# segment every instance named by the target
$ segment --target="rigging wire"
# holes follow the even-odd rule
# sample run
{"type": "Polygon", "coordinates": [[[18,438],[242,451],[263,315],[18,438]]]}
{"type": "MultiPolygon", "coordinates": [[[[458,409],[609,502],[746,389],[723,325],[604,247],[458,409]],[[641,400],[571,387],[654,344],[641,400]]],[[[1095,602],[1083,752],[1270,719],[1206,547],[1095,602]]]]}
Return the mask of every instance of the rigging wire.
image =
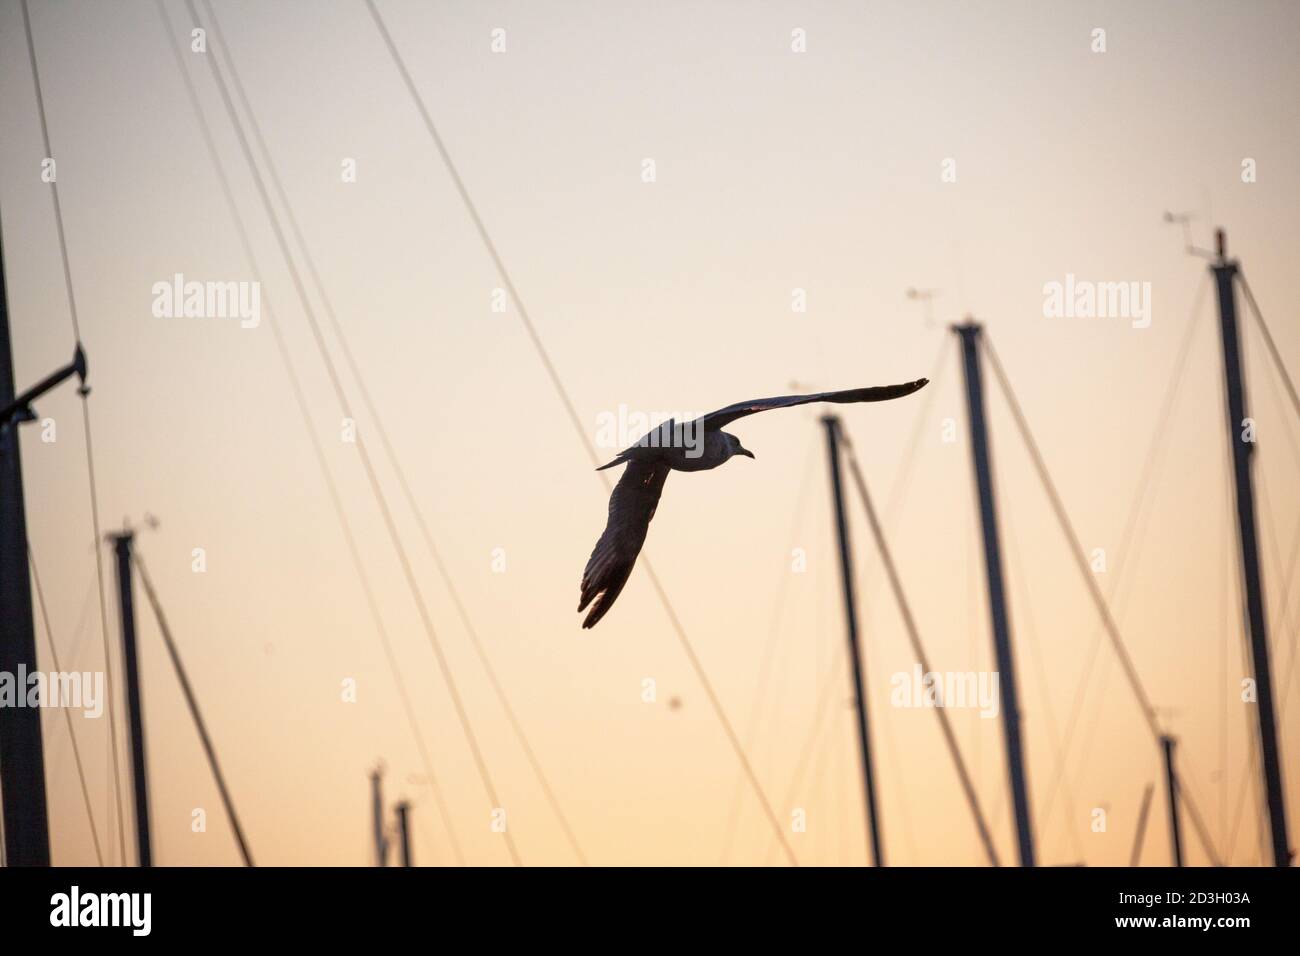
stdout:
{"type": "MultiPolygon", "coordinates": [[[[792,774],[781,776],[789,781],[787,790],[783,797],[783,807],[793,807],[815,754],[815,748],[820,741],[825,720],[832,711],[831,703],[845,700],[834,691],[843,692],[847,655],[843,641],[832,641],[831,646],[831,658],[828,676],[820,683],[820,698],[814,705],[812,722],[807,731],[792,774]]],[[[814,562],[814,619],[812,631],[815,640],[826,632],[824,607],[834,599],[827,596],[834,590],[833,575],[825,573],[826,562],[814,562]]],[[[818,522],[814,551],[824,554],[831,554],[833,531],[828,523],[818,522]]],[[[775,758],[776,730],[781,718],[774,704],[772,717],[771,750],[768,763],[775,770],[777,763],[775,758]]],[[[762,866],[771,866],[775,844],[766,841],[762,866]]]]}
{"type": "MultiPolygon", "coordinates": [[[[813,724],[810,728],[791,776],[784,800],[783,806],[793,806],[814,753],[816,744],[821,738],[821,733],[826,717],[832,710],[827,704],[839,698],[829,690],[837,685],[843,673],[846,655],[842,652],[837,655],[836,664],[825,686],[826,691],[815,710],[813,724]]],[[[770,862],[771,845],[769,844],[764,866],[770,862]]]]}
{"type": "MultiPolygon", "coordinates": [[[[905,497],[910,487],[910,477],[912,466],[918,456],[920,444],[939,391],[937,387],[923,389],[920,405],[916,413],[916,418],[902,457],[904,464],[891,486],[884,511],[885,515],[893,519],[889,524],[897,521],[902,509],[905,497]]],[[[948,352],[953,347],[953,341],[948,335],[944,335],[931,363],[930,382],[936,383],[945,364],[948,352]]]]}
{"type": "MultiPolygon", "coordinates": [[[[1259,536],[1267,542],[1269,555],[1272,557],[1275,568],[1281,571],[1283,564],[1275,523],[1267,519],[1262,522],[1265,531],[1259,536]]],[[[1287,590],[1289,583],[1285,581],[1279,591],[1274,610],[1274,636],[1279,628],[1284,630],[1286,622],[1283,613],[1289,601],[1287,590]]],[[[1267,483],[1261,469],[1258,484],[1261,516],[1271,515],[1273,511],[1267,483]]],[[[1276,654],[1280,649],[1281,641],[1275,635],[1271,643],[1276,654]]]]}
{"type": "MultiPolygon", "coordinates": [[[[1245,799],[1252,787],[1262,812],[1265,804],[1265,798],[1259,773],[1260,747],[1259,737],[1252,726],[1251,708],[1243,708],[1242,713],[1245,737],[1248,748],[1246,772],[1242,778],[1232,825],[1228,838],[1226,859],[1231,860],[1235,849],[1245,806],[1245,799]]],[[[1239,663],[1242,675],[1252,673],[1252,660],[1249,639],[1249,623],[1244,599],[1241,593],[1242,583],[1239,575],[1230,574],[1229,578],[1237,582],[1237,595],[1238,623],[1234,631],[1238,638],[1239,663]]],[[[1221,484],[1223,496],[1223,515],[1231,515],[1235,506],[1232,470],[1228,456],[1223,456],[1221,468],[1221,484]]],[[[1257,820],[1257,841],[1263,838],[1261,816],[1257,820]]]]}
{"type": "MultiPolygon", "coordinates": [[[[888,805],[884,792],[887,786],[894,790],[899,799],[895,801],[903,835],[903,842],[912,865],[916,865],[920,858],[916,843],[911,804],[905,797],[907,791],[906,764],[900,757],[897,738],[892,721],[894,707],[878,708],[880,717],[874,726],[883,728],[886,758],[894,773],[886,774],[882,782],[879,804],[884,807],[888,805]]],[[[862,649],[864,670],[868,674],[875,673],[871,655],[871,644],[864,641],[862,649]]],[[[843,727],[847,722],[841,712],[839,721],[833,721],[827,732],[827,745],[833,747],[837,727],[843,727]]],[[[897,861],[897,849],[890,848],[890,859],[897,861]]],[[[882,833],[882,853],[885,844],[882,833]]]]}
{"type": "MultiPolygon", "coordinates": [[[[1131,591],[1130,576],[1123,573],[1130,565],[1129,556],[1140,552],[1150,511],[1145,507],[1152,484],[1163,462],[1170,420],[1175,410],[1202,313],[1201,308],[1210,285],[1208,273],[1198,285],[1183,336],[1157,418],[1157,425],[1147,446],[1147,453],[1140,472],[1136,493],[1127,515],[1118,550],[1118,559],[1107,599],[1121,611],[1131,591]]],[[[1065,767],[1102,645],[1103,626],[1096,630],[1066,724],[1063,745],[1057,752],[1056,762],[1048,788],[1044,814],[1050,814],[1057,792],[1065,773],[1065,767]]],[[[1096,725],[1097,710],[1085,731],[1084,746],[1086,753],[1096,725]]]]}
{"type": "MultiPolygon", "coordinates": [[[[963,551],[966,570],[965,593],[965,617],[968,640],[968,652],[973,671],[979,672],[993,669],[983,667],[982,641],[978,639],[980,633],[988,629],[984,617],[984,604],[979,601],[979,567],[981,558],[977,543],[979,516],[978,492],[972,483],[967,483],[970,507],[965,510],[966,520],[962,522],[964,545],[963,551]]],[[[972,709],[970,734],[974,768],[973,777],[977,793],[984,789],[984,750],[982,744],[982,721],[978,712],[972,709]]],[[[998,789],[995,799],[1010,798],[1005,784],[998,789]]],[[[995,822],[1001,819],[1000,810],[992,815],[995,822]]]]}
{"type": "MultiPolygon", "coordinates": [[[[400,668],[370,580],[337,486],[315,429],[302,385],[290,359],[288,347],[268,298],[264,295],[264,305],[276,347],[337,519],[341,528],[353,567],[362,590],[426,776],[434,795],[453,855],[460,865],[465,865],[464,856],[452,825],[450,812],[433,767],[432,759],[417,717],[411,697],[400,668]]],[[[226,172],[193,83],[176,42],[174,28],[163,1],[157,0],[157,7],[173,54],[234,224],[237,234],[255,281],[262,287],[262,276],[226,172]]]]}
{"type": "MultiPolygon", "coordinates": [[[[1275,374],[1274,381],[1279,382],[1297,415],[1297,421],[1300,422],[1300,398],[1297,394],[1297,389],[1283,362],[1280,352],[1259,307],[1252,290],[1244,274],[1239,269],[1238,273],[1246,299],[1259,327],[1268,353],[1272,361],[1272,369],[1275,374]]],[[[1289,597],[1297,555],[1300,551],[1300,522],[1298,522],[1286,573],[1282,578],[1283,584],[1281,607],[1281,618],[1284,629],[1289,618],[1289,597]]],[[[1288,688],[1297,650],[1297,637],[1293,634],[1291,642],[1291,656],[1289,661],[1287,675],[1282,684],[1284,699],[1288,688]]],[[[1300,464],[1300,446],[1291,430],[1284,427],[1283,431],[1300,464]]]]}
{"type": "MultiPolygon", "coordinates": [[[[104,863],[101,847],[93,812],[84,768],[71,716],[71,707],[60,707],[64,715],[91,834],[98,865],[102,867],[104,863]]],[[[54,672],[63,673],[54,639],[44,592],[32,548],[28,543],[28,557],[34,586],[49,648],[54,672]]]]}
{"type": "MultiPolygon", "coordinates": [[[[565,409],[571,423],[579,435],[593,463],[598,466],[602,464],[584,428],[572,400],[544,346],[517,290],[442,140],[382,17],[374,0],[366,0],[368,8],[447,170],[513,302],[529,337],[565,409]]],[[[733,750],[754,790],[790,864],[797,866],[798,861],[737,733],[673,606],[648,554],[643,552],[640,560],[667,615],[684,653],[702,686],[733,750]]],[[[607,490],[611,487],[609,477],[601,472],[600,479],[607,490]]]]}
{"type": "MultiPolygon", "coordinates": [[[[1155,710],[1141,682],[1109,608],[1087,564],[1082,546],[1065,510],[1064,505],[1047,469],[1043,458],[992,342],[986,334],[985,339],[990,363],[1037,472],[1051,503],[1059,524],[1103,623],[1153,737],[1158,741],[1162,734],[1155,710]]],[[[1220,865],[1209,834],[1188,788],[1175,777],[1175,785],[1182,794],[1188,813],[1213,865],[1220,865]]]]}
{"type": "MultiPolygon", "coordinates": [[[[1247,302],[1260,330],[1275,373],[1300,423],[1300,397],[1283,361],[1280,353],[1245,275],[1239,269],[1238,274],[1247,302]]],[[[1290,687],[1290,677],[1294,666],[1298,640],[1293,633],[1291,640],[1291,654],[1281,688],[1282,701],[1279,710],[1279,722],[1285,714],[1287,693],[1290,687]]],[[[1293,548],[1291,568],[1283,579],[1280,624],[1285,629],[1288,622],[1289,593],[1295,552],[1293,548]]],[[[1261,785],[1259,789],[1260,812],[1257,830],[1261,845],[1261,859],[1264,855],[1265,833],[1261,822],[1268,814],[1266,799],[1261,785]]],[[[1277,546],[1276,534],[1271,524],[1266,524],[1272,535],[1273,554],[1277,568],[1282,568],[1277,546]]],[[[1296,444],[1292,432],[1284,426],[1282,430],[1300,460],[1300,447],[1296,444]]],[[[1260,483],[1261,503],[1268,512],[1266,483],[1261,473],[1260,483]]],[[[1251,777],[1259,762],[1258,740],[1252,754],[1255,761],[1251,777]]],[[[1300,546],[1300,526],[1297,527],[1296,545],[1300,546]]],[[[1239,801],[1239,814],[1243,803],[1239,801]]],[[[1243,632],[1243,641],[1248,629],[1243,632]]],[[[1246,792],[1243,785],[1242,796],[1246,792]]]]}
{"type": "MultiPolygon", "coordinates": [[[[109,748],[112,778],[110,793],[114,798],[117,814],[117,826],[121,859],[125,863],[126,851],[117,745],[116,715],[111,647],[109,643],[107,607],[103,581],[102,539],[99,520],[92,434],[88,399],[91,389],[83,383],[78,390],[81,406],[98,586],[102,644],[105,666],[105,680],[109,721],[109,748]]],[[[66,293],[76,346],[80,349],[82,339],[73,285],[62,210],[58,187],[56,166],[50,186],[66,293]]],[[[28,0],[22,0],[21,5],[25,34],[37,104],[45,156],[54,159],[31,23],[28,0]]]]}
{"type": "MultiPolygon", "coordinates": [[[[92,569],[86,591],[80,604],[76,623],[69,633],[73,634],[68,647],[62,652],[60,660],[74,670],[86,623],[94,602],[95,592],[94,574],[92,569]]],[[[57,746],[57,739],[52,742],[49,752],[46,763],[47,774],[52,777],[60,773],[63,750],[57,746]]]]}
{"type": "Polygon", "coordinates": [[[1281,706],[1281,716],[1285,715],[1286,705],[1292,685],[1292,679],[1300,649],[1297,645],[1296,631],[1288,626],[1292,617],[1289,593],[1297,572],[1297,560],[1300,556],[1300,520],[1298,520],[1296,531],[1293,537],[1293,544],[1283,579],[1284,583],[1283,588],[1281,617],[1283,631],[1292,633],[1291,652],[1284,677],[1281,683],[1281,694],[1283,698],[1281,706]]]}
{"type": "MultiPolygon", "coordinates": [[[[1027,635],[1028,656],[1035,670],[1035,681],[1043,710],[1048,739],[1054,752],[1060,752],[1061,739],[1054,712],[1040,634],[1036,621],[1032,599],[1015,520],[1015,509],[1009,509],[1005,512],[1012,587],[1024,612],[1018,631],[1027,635]]],[[[1065,826],[1066,838],[1073,844],[1077,859],[1083,860],[1085,856],[1075,823],[1083,818],[1077,811],[1077,802],[1068,775],[1063,775],[1062,784],[1066,817],[1065,826]]],[[[1043,835],[1048,831],[1051,815],[1049,807],[1034,821],[1046,855],[1046,839],[1043,835]]]]}
{"type": "MultiPolygon", "coordinates": [[[[438,637],[408,554],[362,437],[359,433],[355,442],[361,462],[435,657],[479,776],[494,811],[503,806],[448,660],[438,637]]],[[[276,216],[264,182],[216,57],[211,55],[208,60],[281,250],[339,404],[346,415],[350,406],[334,363],[328,349],[285,235],[276,216]]],[[[262,135],[211,4],[204,2],[213,33],[253,132],[269,159],[262,135]]],[[[500,832],[512,862],[515,866],[523,865],[514,838],[509,828],[500,832]]],[[[187,7],[196,22],[200,20],[194,0],[186,0],[187,7]]],[[[272,177],[276,175],[274,165],[267,161],[272,177]]]]}
{"type": "MultiPolygon", "coordinates": [[[[1296,530],[1292,537],[1293,544],[1285,569],[1280,578],[1281,586],[1277,591],[1277,605],[1274,609],[1275,629],[1280,628],[1281,633],[1291,635],[1288,647],[1290,655],[1283,677],[1279,685],[1279,694],[1285,695],[1288,688],[1300,637],[1288,627],[1291,592],[1296,559],[1300,551],[1300,517],[1298,517],[1296,530]]],[[[1265,521],[1264,525],[1271,538],[1271,544],[1276,571],[1282,571],[1284,566],[1281,560],[1276,528],[1272,522],[1265,521]]],[[[1283,432],[1300,468],[1300,442],[1295,431],[1283,424],[1279,429],[1283,432]]],[[[1265,514],[1272,514],[1272,509],[1267,499],[1267,470],[1258,469],[1262,510],[1265,514]]],[[[1270,367],[1270,382],[1284,389],[1290,386],[1284,371],[1280,365],[1270,367]]],[[[1277,405],[1282,406],[1281,397],[1275,394],[1274,399],[1277,405]]],[[[1286,416],[1286,408],[1280,408],[1284,420],[1286,416]]]]}
{"type": "MultiPolygon", "coordinates": [[[[915,618],[905,593],[859,464],[854,446],[840,426],[842,442],[846,447],[849,470],[861,500],[913,652],[924,673],[932,672],[929,659],[921,640],[915,618]]],[[[945,708],[941,706],[932,708],[939,722],[946,747],[952,760],[986,854],[994,868],[1000,865],[989,827],[979,803],[978,795],[962,755],[945,708]]]]}
{"type": "MultiPolygon", "coordinates": [[[[1229,597],[1231,578],[1229,566],[1227,509],[1223,509],[1218,522],[1218,544],[1215,565],[1220,568],[1215,625],[1218,635],[1219,693],[1218,762],[1219,771],[1218,806],[1220,840],[1226,841],[1228,834],[1228,764],[1229,760],[1228,721],[1229,684],[1228,677],[1228,634],[1232,632],[1229,597]]],[[[1231,863],[1233,847],[1228,843],[1225,849],[1225,861],[1231,863]]]]}
{"type": "MultiPolygon", "coordinates": [[[[285,216],[321,302],[323,310],[350,371],[407,503],[479,661],[526,758],[538,779],[544,795],[553,810],[570,845],[581,864],[585,866],[588,862],[570,823],[510,701],[439,550],[374,401],[347,337],[337,315],[288,197],[232,63],[227,49],[227,62],[231,64],[232,77],[246,114],[249,118],[266,167],[285,216]]],[[[209,12],[215,23],[216,17],[209,4],[209,12]]]]}
{"type": "MultiPolygon", "coordinates": [[[[1298,521],[1291,552],[1280,578],[1282,583],[1277,605],[1274,609],[1274,649],[1278,650],[1280,642],[1276,637],[1279,628],[1283,634],[1291,633],[1290,655],[1285,668],[1279,667],[1281,678],[1276,691],[1279,697],[1277,720],[1280,726],[1285,718],[1297,651],[1297,638],[1290,628],[1290,594],[1300,550],[1300,521],[1298,521]]],[[[1248,722],[1247,736],[1252,743],[1247,771],[1239,786],[1229,844],[1229,854],[1235,847],[1250,785],[1254,780],[1260,807],[1260,821],[1267,816],[1266,798],[1258,785],[1259,744],[1248,722]]],[[[1289,391],[1292,387],[1253,299],[1247,290],[1247,295],[1259,321],[1267,344],[1275,359],[1274,375],[1269,379],[1289,391]]],[[[1284,568],[1273,522],[1264,521],[1265,533],[1276,569],[1284,568]]],[[[1272,513],[1264,470],[1258,470],[1261,514],[1272,513]]],[[[1242,646],[1243,672],[1252,672],[1246,657],[1248,650],[1245,636],[1249,626],[1244,624],[1242,646]]],[[[1282,425],[1293,450],[1300,454],[1289,429],[1282,425]]],[[[1260,839],[1264,841],[1264,831],[1261,825],[1257,830],[1260,839]]]]}
{"type": "MultiPolygon", "coordinates": [[[[893,722],[894,707],[878,708],[871,724],[872,733],[884,740],[884,757],[891,772],[881,775],[876,802],[875,815],[880,816],[879,807],[890,806],[887,791],[893,791],[903,837],[908,859],[915,861],[919,858],[912,821],[910,801],[906,799],[907,789],[906,764],[901,761],[898,750],[897,735],[893,722]]],[[[876,674],[873,651],[879,652],[879,644],[864,638],[872,632],[875,601],[863,607],[859,644],[863,675],[876,674]]],[[[847,722],[842,711],[826,730],[822,753],[828,748],[833,748],[837,737],[836,731],[847,722]]],[[[851,443],[845,433],[842,421],[837,420],[836,425],[839,442],[846,458],[853,464],[851,443]]],[[[875,863],[886,856],[886,833],[882,830],[880,856],[875,858],[875,863]]],[[[825,791],[824,781],[819,793],[824,807],[825,791]]],[[[862,843],[865,854],[868,841],[863,839],[862,843]]],[[[864,858],[864,866],[872,861],[864,858]]],[[[856,693],[852,697],[856,708],[856,693]]]]}
{"type": "MultiPolygon", "coordinates": [[[[849,787],[841,785],[835,787],[837,812],[835,818],[837,825],[838,865],[848,866],[848,850],[852,837],[844,823],[850,820],[847,796],[849,787]]],[[[850,737],[850,722],[842,718],[835,725],[838,729],[835,769],[835,780],[844,780],[846,775],[847,756],[853,752],[854,744],[850,737]]],[[[904,809],[903,816],[905,827],[905,840],[914,861],[917,857],[911,830],[910,815],[906,809],[907,801],[903,800],[901,805],[904,809]]],[[[857,820],[857,815],[853,814],[852,819],[857,820]]]]}
{"type": "MultiPolygon", "coordinates": [[[[1268,495],[1268,471],[1260,467],[1256,472],[1260,495],[1261,523],[1265,526],[1261,536],[1267,539],[1274,565],[1274,572],[1281,572],[1272,580],[1282,582],[1274,586],[1275,604],[1272,615],[1273,622],[1270,642],[1280,661],[1276,671],[1280,678],[1274,689],[1280,699],[1277,720],[1280,726],[1285,718],[1288,699],[1293,688],[1292,682],[1297,654],[1300,649],[1300,632],[1290,627],[1290,606],[1297,558],[1300,554],[1300,516],[1298,516],[1289,557],[1286,562],[1282,561],[1276,523],[1266,517],[1275,513],[1268,495]],[[1285,664],[1281,662],[1283,648],[1289,652],[1285,664]]],[[[1293,430],[1282,423],[1279,428],[1285,436],[1300,468],[1300,445],[1293,430]]],[[[1276,368],[1269,366],[1271,382],[1276,386],[1290,387],[1280,363],[1276,368]]],[[[1274,400],[1281,407],[1281,396],[1274,394],[1274,400]]],[[[1286,408],[1280,407],[1282,418],[1286,419],[1286,408]]]]}
{"type": "MultiPolygon", "coordinates": [[[[836,699],[834,691],[843,677],[843,669],[847,663],[847,656],[843,651],[842,642],[835,642],[835,656],[827,679],[823,685],[820,698],[814,706],[813,722],[806,735],[791,778],[791,783],[785,799],[785,805],[790,805],[799,789],[831,702],[836,699]]],[[[907,451],[891,490],[885,524],[891,528],[896,521],[912,476],[919,452],[920,440],[938,389],[924,389],[924,396],[915,418],[912,435],[906,445],[907,451]]],[[[936,354],[929,379],[933,384],[939,381],[950,344],[948,338],[944,337],[936,354]]],[[[867,606],[873,606],[880,579],[875,577],[868,583],[867,606]]],[[[816,605],[820,614],[821,602],[816,605]]]]}
{"type": "MultiPolygon", "coordinates": [[[[366,474],[438,664],[485,790],[494,809],[503,805],[439,638],[387,500],[361,436],[357,435],[355,441],[366,474]]],[[[246,154],[263,198],[311,327],[315,341],[329,375],[342,411],[347,415],[350,406],[310,305],[300,277],[273,211],[251,153],[246,154]]],[[[220,48],[232,77],[237,92],[273,179],[278,184],[278,176],[247,96],[225,43],[213,8],[206,4],[220,48]]],[[[517,866],[522,864],[513,836],[507,829],[501,832],[512,862],[517,866]]],[[[237,119],[224,85],[220,84],[233,122],[239,128],[237,119]]],[[[241,145],[248,146],[240,130],[241,145]]],[[[198,20],[192,4],[187,4],[198,20]]]]}
{"type": "MultiPolygon", "coordinates": [[[[792,575],[782,559],[782,570],[773,605],[772,617],[760,662],[756,688],[745,735],[745,747],[751,751],[757,742],[762,706],[773,667],[784,607],[792,575]]],[[[743,772],[737,771],[727,822],[725,826],[720,865],[727,865],[741,812],[745,781],[743,772]]],[[[787,541],[794,541],[805,509],[811,477],[816,461],[815,451],[816,441],[814,437],[809,444],[787,541]]]]}
{"type": "Polygon", "coordinates": [[[82,636],[87,628],[87,620],[91,613],[91,607],[93,603],[95,588],[93,573],[80,603],[75,626],[72,632],[73,638],[65,656],[70,664],[75,659],[80,649],[83,638],[82,636]]]}
{"type": "Polygon", "coordinates": [[[216,756],[215,750],[198,707],[197,701],[155,590],[142,558],[137,551],[132,556],[182,691],[207,758],[242,858],[246,867],[254,867],[250,850],[216,756]]]}
{"type": "Polygon", "coordinates": [[[1297,389],[1286,368],[1276,344],[1260,310],[1251,288],[1244,274],[1239,267],[1238,274],[1247,301],[1261,331],[1269,354],[1278,373],[1285,385],[1286,392],[1299,420],[1300,418],[1300,397],[1297,393],[1297,389]]]}
{"type": "Polygon", "coordinates": [[[1144,843],[1144,839],[1155,785],[1148,783],[1144,789],[1138,812],[1133,845],[1130,852],[1129,867],[1134,868],[1139,866],[1144,843]]]}
{"type": "MultiPolygon", "coordinates": [[[[825,796],[827,792],[828,752],[834,748],[835,722],[823,734],[814,762],[812,774],[815,788],[814,795],[816,802],[815,816],[811,805],[806,808],[808,817],[824,821],[829,820],[829,815],[826,809],[825,796]]],[[[815,825],[812,830],[816,835],[815,852],[811,853],[824,866],[826,855],[826,842],[828,827],[824,825],[815,825]]],[[[805,838],[808,845],[813,842],[805,838]]],[[[809,846],[810,853],[814,847],[809,846]]]]}

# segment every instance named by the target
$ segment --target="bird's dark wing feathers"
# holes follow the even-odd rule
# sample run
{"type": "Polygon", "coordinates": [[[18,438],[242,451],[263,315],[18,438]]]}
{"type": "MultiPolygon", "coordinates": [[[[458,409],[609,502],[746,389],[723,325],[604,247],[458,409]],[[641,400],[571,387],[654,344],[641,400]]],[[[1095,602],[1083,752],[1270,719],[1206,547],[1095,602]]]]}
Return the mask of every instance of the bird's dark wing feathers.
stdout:
{"type": "Polygon", "coordinates": [[[670,469],[666,464],[631,461],[610,496],[607,524],[590,557],[582,578],[579,612],[595,599],[595,603],[583,623],[583,628],[593,627],[610,608],[627,582],[643,544],[670,469]]]}
{"type": "Polygon", "coordinates": [[[928,380],[923,379],[899,385],[862,388],[802,395],[785,396],[761,399],[738,403],[705,415],[703,421],[705,430],[716,430],[740,418],[764,411],[818,402],[850,403],[882,401],[902,397],[918,390],[926,384],[928,380]]]}

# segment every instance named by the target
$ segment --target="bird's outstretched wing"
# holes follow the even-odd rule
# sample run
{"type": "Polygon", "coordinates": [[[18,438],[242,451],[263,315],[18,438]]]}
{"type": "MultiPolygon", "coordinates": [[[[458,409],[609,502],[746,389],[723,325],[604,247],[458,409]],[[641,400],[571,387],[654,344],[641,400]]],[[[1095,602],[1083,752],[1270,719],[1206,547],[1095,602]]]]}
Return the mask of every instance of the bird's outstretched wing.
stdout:
{"type": "Polygon", "coordinates": [[[583,628],[593,627],[607,612],[619,595],[630,575],[643,544],[670,469],[666,464],[631,461],[610,496],[607,524],[590,557],[582,578],[579,613],[595,599],[595,603],[583,622],[583,628]]]}
{"type": "Polygon", "coordinates": [[[871,387],[810,394],[775,397],[737,403],[703,416],[704,428],[708,430],[716,430],[742,417],[769,410],[819,402],[845,403],[876,402],[902,397],[917,391],[928,383],[927,378],[903,384],[879,387],[871,387]]]}

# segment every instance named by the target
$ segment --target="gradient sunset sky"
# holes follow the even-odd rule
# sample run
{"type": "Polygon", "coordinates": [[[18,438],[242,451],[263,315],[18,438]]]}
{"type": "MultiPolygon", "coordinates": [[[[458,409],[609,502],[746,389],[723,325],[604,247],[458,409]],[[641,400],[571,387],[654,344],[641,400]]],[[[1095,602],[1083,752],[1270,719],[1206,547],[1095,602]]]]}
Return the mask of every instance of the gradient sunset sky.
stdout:
{"type": "MultiPolygon", "coordinates": [[[[986,324],[1086,550],[1106,550],[1101,584],[1220,856],[1242,866],[1262,859],[1254,709],[1239,698],[1250,665],[1243,641],[1213,289],[1164,212],[1188,213],[1199,246],[1222,224],[1293,378],[1300,373],[1299,6],[1288,2],[457,3],[378,0],[379,8],[592,442],[603,414],[705,411],[752,397],[934,378],[928,389],[903,401],[840,409],[884,521],[931,662],[942,671],[993,667],[960,370],[949,324],[970,313],[986,324]],[[1150,282],[1152,320],[1044,317],[1045,283],[1150,282]],[[1192,340],[1170,416],[1161,415],[1190,322],[1192,340]],[[1153,444],[1156,464],[1131,537],[1125,535],[1153,444]],[[934,289],[933,322],[907,288],[934,289]]],[[[349,408],[341,408],[208,64],[220,47],[206,13],[164,2],[262,273],[262,320],[154,317],[152,286],[179,273],[202,282],[253,279],[154,0],[31,2],[31,18],[85,350],[103,531],[133,523],[259,863],[367,865],[371,859],[368,771],[382,761],[387,798],[412,800],[417,863],[455,863],[452,845],[274,341],[281,330],[370,579],[464,859],[489,866],[511,862],[382,517],[342,420],[352,416],[367,443],[525,864],[578,861],[479,663],[326,322],[349,408]],[[208,53],[189,51],[194,26],[208,29],[208,53]]],[[[595,864],[779,864],[775,838],[643,566],[596,630],[579,630],[578,578],[604,522],[607,495],[513,303],[492,311],[501,279],[363,1],[215,2],[217,21],[329,298],[463,603],[585,855],[595,864]]],[[[863,811],[820,408],[755,416],[732,428],[758,458],[669,479],[645,549],[785,828],[804,809],[808,831],[788,835],[801,864],[861,864],[865,858],[863,811]]],[[[1127,864],[1143,788],[1157,785],[1142,862],[1169,862],[1161,762],[1001,397],[989,378],[991,426],[1039,861],[1127,864]]],[[[981,866],[984,856],[931,711],[890,706],[890,677],[915,663],[857,500],[849,501],[887,862],[981,866]]],[[[16,379],[22,388],[69,360],[74,343],[20,3],[2,0],[0,21],[0,201],[16,379]]],[[[1300,427],[1242,301],[1265,578],[1292,842],[1300,825],[1300,586],[1300,427]]],[[[28,531],[64,669],[103,669],[81,402],[69,384],[38,402],[57,439],[23,426],[28,531]]],[[[156,855],[162,865],[237,865],[238,853],[144,594],[138,596],[156,855]],[[193,809],[207,810],[207,832],[191,832],[193,809]]],[[[97,861],[62,714],[44,719],[54,863],[97,861]]],[[[951,711],[1004,863],[1015,858],[999,721],[951,711]]],[[[120,862],[106,720],[75,718],[105,862],[120,862]]],[[[322,324],[324,308],[290,232],[293,255],[322,324]]],[[[119,639],[111,565],[105,565],[110,641],[119,639]]],[[[1209,860],[1187,825],[1190,861],[1209,860]]],[[[38,612],[40,664],[52,667],[38,612]]]]}

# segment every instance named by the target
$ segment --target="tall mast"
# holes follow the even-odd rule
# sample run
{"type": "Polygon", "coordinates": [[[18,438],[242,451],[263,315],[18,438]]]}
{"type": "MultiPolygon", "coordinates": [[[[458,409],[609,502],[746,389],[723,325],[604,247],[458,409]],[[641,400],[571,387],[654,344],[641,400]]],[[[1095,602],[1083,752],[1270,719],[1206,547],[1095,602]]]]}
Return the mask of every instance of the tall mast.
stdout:
{"type": "Polygon", "coordinates": [[[997,516],[992,474],[991,451],[988,438],[980,355],[982,326],[972,321],[952,327],[961,340],[974,474],[979,501],[987,584],[995,655],[998,671],[1007,765],[1014,810],[1020,863],[1027,868],[1035,865],[1035,858],[1020,723],[1017,686],[1011,644],[1009,610],[1006,602],[997,516]]]}
{"type": "Polygon", "coordinates": [[[1232,461],[1239,546],[1255,686],[1264,786],[1269,819],[1274,866],[1290,866],[1290,856],[1279,754],[1280,746],[1276,722],[1260,563],[1251,464],[1255,446],[1253,433],[1247,431],[1245,376],[1237,318],[1235,285],[1239,271],[1239,262],[1227,258],[1225,234],[1221,229],[1216,232],[1216,257],[1210,267],[1217,286],[1225,382],[1229,450],[1232,461]]]}
{"type": "MultiPolygon", "coordinates": [[[[15,680],[14,693],[25,698],[28,686],[18,676],[38,670],[35,640],[18,430],[24,409],[18,409],[0,421],[0,671],[15,680]]],[[[0,720],[0,796],[3,802],[5,860],[9,866],[49,866],[50,860],[47,807],[40,708],[12,705],[0,720]]],[[[0,240],[0,408],[8,409],[15,398],[15,390],[2,245],[0,240]]]]}
{"type": "Polygon", "coordinates": [[[134,535],[129,529],[109,536],[115,550],[121,621],[123,660],[132,762],[133,788],[139,867],[152,867],[152,854],[148,778],[145,745],[143,710],[133,593],[132,547],[134,535]]]}
{"type": "Polygon", "coordinates": [[[858,637],[856,604],[849,535],[843,492],[839,450],[839,419],[832,414],[821,418],[825,427],[844,597],[849,657],[852,667],[859,738],[864,785],[870,853],[873,866],[883,866],[884,862],[880,836],[879,819],[868,725],[864,672],[862,664],[858,637]]]}

